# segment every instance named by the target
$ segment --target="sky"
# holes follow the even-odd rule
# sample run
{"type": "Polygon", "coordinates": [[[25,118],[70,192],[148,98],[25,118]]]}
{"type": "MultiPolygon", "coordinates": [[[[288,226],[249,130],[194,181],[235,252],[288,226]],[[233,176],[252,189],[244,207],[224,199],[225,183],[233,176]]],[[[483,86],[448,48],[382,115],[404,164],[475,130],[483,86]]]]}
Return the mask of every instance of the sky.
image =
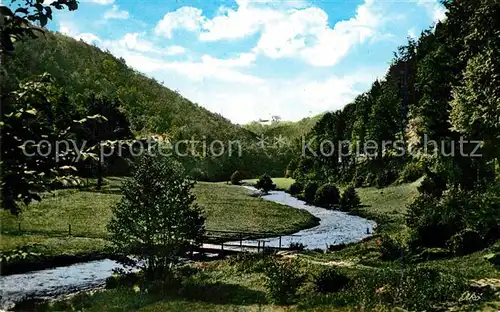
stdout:
{"type": "Polygon", "coordinates": [[[445,17],[445,8],[436,0],[276,0],[272,1],[258,0],[80,0],[79,9],[72,12],[58,10],[48,27],[54,30],[109,51],[116,56],[124,58],[128,65],[212,111],[221,114],[235,123],[245,123],[278,115],[283,120],[297,120],[327,111],[340,109],[361,93],[368,90],[375,79],[383,78],[397,47],[406,43],[409,37],[418,37],[420,33],[445,17]]]}

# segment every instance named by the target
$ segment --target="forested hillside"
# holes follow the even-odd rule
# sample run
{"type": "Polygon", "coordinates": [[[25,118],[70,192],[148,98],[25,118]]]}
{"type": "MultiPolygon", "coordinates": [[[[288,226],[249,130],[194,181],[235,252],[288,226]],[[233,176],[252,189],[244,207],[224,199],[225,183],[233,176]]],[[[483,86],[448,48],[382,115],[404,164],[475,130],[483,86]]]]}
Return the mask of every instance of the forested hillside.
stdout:
{"type": "Polygon", "coordinates": [[[317,122],[324,115],[320,114],[312,117],[307,117],[295,122],[286,121],[282,121],[274,122],[270,124],[263,124],[257,121],[256,121],[243,125],[243,127],[252,132],[258,135],[263,135],[267,137],[276,137],[281,136],[285,137],[290,140],[299,139],[309,133],[317,122]]]}
{"type": "Polygon", "coordinates": [[[311,153],[297,158],[292,164],[292,169],[297,171],[295,176],[325,180],[332,179],[345,183],[353,182],[357,185],[376,185],[381,187],[397,181],[412,181],[422,176],[427,169],[443,171],[449,181],[459,181],[469,188],[491,174],[499,155],[500,111],[500,36],[498,16],[500,5],[498,1],[483,0],[479,1],[444,1],[448,9],[447,18],[432,28],[422,33],[420,37],[399,48],[385,77],[373,83],[371,88],[341,110],[325,114],[308,135],[308,139],[317,138],[311,144],[311,148],[318,156],[311,153]],[[485,143],[476,152],[484,157],[470,157],[476,145],[465,143],[461,154],[460,137],[465,141],[479,140],[485,143]],[[333,141],[335,150],[331,156],[320,152],[322,139],[333,141]],[[366,153],[364,148],[368,142],[377,146],[366,153]],[[348,142],[339,148],[337,142],[348,142]],[[450,157],[442,155],[454,153],[450,157]],[[384,141],[390,142],[383,146],[384,141]]]}
{"type": "Polygon", "coordinates": [[[374,82],[370,90],[360,95],[341,110],[325,114],[308,135],[308,147],[288,165],[289,173],[298,181],[293,187],[295,193],[300,193],[311,202],[317,202],[318,194],[335,193],[335,184],[349,184],[354,187],[375,186],[382,188],[394,183],[412,182],[424,176],[419,188],[419,196],[407,207],[406,228],[400,234],[402,243],[394,243],[395,254],[404,249],[411,253],[423,247],[448,248],[457,254],[469,253],[494,243],[500,238],[499,224],[500,216],[499,186],[500,176],[500,22],[500,2],[495,0],[444,1],[448,12],[445,20],[398,50],[385,77],[374,82]]]}
{"type": "Polygon", "coordinates": [[[47,32],[34,40],[25,40],[15,44],[15,53],[5,59],[5,65],[7,76],[2,83],[5,91],[16,89],[20,81],[46,72],[55,78],[56,84],[62,87],[72,101],[83,111],[86,105],[85,100],[89,93],[101,94],[111,98],[118,97],[123,104],[122,108],[130,123],[132,130],[137,134],[149,134],[153,133],[168,134],[175,139],[206,136],[208,140],[221,140],[232,139],[247,140],[253,137],[248,131],[235,125],[220,115],[209,111],[199,105],[192,102],[154,80],[128,67],[123,59],[118,59],[108,52],[102,51],[98,48],[57,33],[47,32]]]}
{"type": "MultiPolygon", "coordinates": [[[[216,140],[224,143],[224,154],[201,151],[202,144],[197,145],[198,151],[191,150],[184,144],[181,152],[186,155],[179,158],[187,170],[199,179],[213,181],[227,180],[235,170],[240,170],[245,177],[253,178],[266,172],[274,176],[282,176],[293,154],[287,146],[275,146],[272,140],[267,141],[267,146],[260,146],[255,133],[240,126],[232,124],[229,120],[192,102],[154,80],[128,67],[123,59],[118,59],[108,52],[60,34],[47,31],[43,34],[28,40],[22,40],[15,44],[15,51],[6,57],[2,74],[2,92],[5,102],[13,102],[13,108],[23,106],[24,100],[13,100],[11,92],[19,90],[20,86],[34,93],[38,92],[37,88],[51,89],[56,95],[46,100],[52,103],[52,114],[66,122],[60,124],[68,127],[70,121],[79,119],[96,114],[100,114],[108,119],[107,126],[94,124],[87,129],[85,134],[78,134],[80,141],[84,139],[95,144],[101,141],[151,136],[153,134],[167,135],[172,143],[193,139],[205,142],[207,146],[216,140]],[[233,151],[227,150],[230,141],[238,141],[233,151]],[[37,81],[43,85],[32,84],[31,81],[37,81]],[[50,75],[39,78],[44,72],[50,75]],[[123,133],[117,135],[119,129],[123,133]]],[[[116,163],[110,159],[106,159],[105,168],[101,169],[107,174],[126,174],[129,168],[120,161],[116,163]]],[[[82,169],[86,164],[80,164],[80,174],[87,171],[82,169]]],[[[45,105],[39,102],[41,110],[45,105]]]]}

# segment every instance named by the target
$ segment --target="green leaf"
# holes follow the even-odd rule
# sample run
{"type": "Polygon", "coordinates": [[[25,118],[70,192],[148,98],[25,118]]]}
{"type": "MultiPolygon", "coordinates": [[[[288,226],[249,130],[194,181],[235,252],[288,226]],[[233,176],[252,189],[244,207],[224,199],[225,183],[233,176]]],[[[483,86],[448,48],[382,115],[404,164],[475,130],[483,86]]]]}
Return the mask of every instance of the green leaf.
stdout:
{"type": "Polygon", "coordinates": [[[25,111],[26,113],[31,115],[35,115],[37,114],[37,110],[34,108],[26,110],[25,111]]]}
{"type": "Polygon", "coordinates": [[[66,165],[64,166],[59,167],[59,169],[64,170],[70,170],[77,171],[77,168],[73,166],[66,165]]]}
{"type": "Polygon", "coordinates": [[[40,24],[43,28],[47,23],[48,20],[47,17],[48,16],[42,15],[41,14],[39,18],[40,24]]]}

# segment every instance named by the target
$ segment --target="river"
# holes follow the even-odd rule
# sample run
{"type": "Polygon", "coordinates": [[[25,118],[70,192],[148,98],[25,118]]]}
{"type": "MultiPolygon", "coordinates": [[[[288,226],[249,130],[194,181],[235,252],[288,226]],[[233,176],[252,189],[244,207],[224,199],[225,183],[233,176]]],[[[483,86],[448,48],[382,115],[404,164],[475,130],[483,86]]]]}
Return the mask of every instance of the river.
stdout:
{"type": "MultiPolygon", "coordinates": [[[[291,242],[302,243],[308,249],[324,249],[331,245],[345,244],[359,241],[371,235],[376,225],[374,221],[365,219],[358,216],[350,215],[344,212],[326,209],[309,205],[285,192],[281,191],[272,191],[267,195],[262,195],[263,199],[305,210],[314,216],[320,219],[320,225],[294,233],[293,236],[281,236],[281,246],[288,247],[291,242]]],[[[279,247],[279,238],[271,238],[266,240],[265,246],[274,247],[279,247]]],[[[244,244],[257,245],[257,241],[250,240],[244,242],[244,244]]],[[[257,191],[254,187],[244,186],[250,190],[255,192],[257,191]]]]}
{"type": "MultiPolygon", "coordinates": [[[[112,260],[101,260],[75,264],[74,265],[5,276],[0,276],[0,309],[7,309],[15,303],[27,297],[39,299],[51,299],[61,295],[73,292],[95,288],[104,285],[106,278],[112,275],[114,269],[123,268],[120,264],[112,260]]],[[[281,240],[282,246],[287,246],[292,242],[297,242],[306,245],[308,249],[320,248],[325,249],[328,245],[355,242],[363,239],[370,235],[367,231],[372,234],[375,222],[357,216],[353,216],[343,212],[329,210],[308,205],[304,202],[293,197],[287,193],[280,191],[273,191],[266,195],[262,196],[263,199],[305,210],[321,220],[319,225],[296,233],[291,236],[282,236],[281,240]]],[[[279,238],[268,238],[265,246],[278,246],[279,238]]],[[[245,244],[257,244],[257,241],[246,241],[245,244]]],[[[251,187],[245,187],[253,192],[257,190],[251,187]]]]}

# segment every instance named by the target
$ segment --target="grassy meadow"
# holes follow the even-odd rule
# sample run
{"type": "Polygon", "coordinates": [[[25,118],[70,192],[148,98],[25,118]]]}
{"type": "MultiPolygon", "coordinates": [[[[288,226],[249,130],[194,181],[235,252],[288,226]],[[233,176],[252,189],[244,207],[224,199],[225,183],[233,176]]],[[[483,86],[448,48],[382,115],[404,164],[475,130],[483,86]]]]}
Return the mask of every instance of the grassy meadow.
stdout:
{"type": "MultiPolygon", "coordinates": [[[[121,287],[79,294],[71,298],[40,306],[36,308],[23,306],[18,308],[40,311],[60,311],[64,310],[85,311],[257,311],[358,311],[361,304],[375,305],[374,311],[391,311],[378,304],[370,293],[375,292],[369,278],[389,276],[399,276],[402,262],[381,260],[378,239],[383,234],[392,233],[402,227],[406,206],[417,194],[418,181],[414,183],[392,186],[383,189],[371,188],[357,189],[363,205],[356,213],[378,221],[378,231],[372,238],[356,244],[351,244],[339,251],[325,253],[308,251],[286,257],[295,259],[300,266],[300,271],[306,276],[305,283],[299,289],[297,301],[287,307],[270,303],[266,296],[266,277],[263,272],[266,264],[262,257],[230,259],[207,262],[198,262],[190,265],[194,273],[183,280],[182,285],[173,290],[165,290],[162,294],[139,291],[138,287],[121,287]],[[335,268],[353,280],[370,275],[366,285],[351,286],[340,292],[324,294],[315,290],[314,279],[317,273],[327,268],[335,268]]],[[[54,252],[82,251],[103,248],[105,241],[104,219],[109,218],[109,206],[120,197],[115,193],[119,180],[110,180],[100,193],[87,191],[79,193],[68,191],[61,192],[32,207],[25,212],[24,226],[31,226],[33,231],[51,229],[46,219],[58,217],[64,220],[76,220],[86,234],[95,238],[44,236],[40,234],[20,235],[3,235],[2,249],[7,249],[19,244],[38,242],[54,252]],[[39,214],[44,213],[38,220],[30,212],[39,214]]],[[[221,183],[198,183],[194,190],[198,202],[206,211],[208,229],[251,230],[285,232],[308,225],[311,216],[298,210],[251,197],[242,188],[221,183]]],[[[500,243],[485,250],[464,256],[404,265],[408,269],[438,270],[443,274],[457,274],[473,282],[485,278],[500,278],[500,272],[483,257],[487,254],[500,249],[500,243]]],[[[475,302],[464,302],[459,306],[453,304],[450,311],[497,311],[500,306],[500,300],[494,297],[475,302]]],[[[440,284],[417,286],[412,291],[435,293],[441,291],[440,284]]],[[[4,230],[15,228],[16,222],[10,215],[2,215],[4,230]]],[[[54,221],[54,226],[64,227],[64,221],[54,221]]],[[[294,182],[289,179],[275,179],[275,184],[279,181],[294,182]]]]}
{"type": "MultiPolygon", "coordinates": [[[[1,211],[1,224],[2,238],[0,242],[0,250],[5,251],[33,244],[37,252],[49,255],[68,254],[79,254],[104,250],[107,245],[106,240],[107,235],[106,226],[112,215],[111,209],[121,198],[119,189],[122,179],[118,178],[107,178],[101,191],[95,191],[90,187],[81,191],[73,190],[62,190],[46,195],[41,202],[26,206],[20,216],[16,217],[5,211],[1,211]],[[71,237],[69,233],[69,225],[71,225],[71,237]]],[[[204,210],[206,217],[206,229],[211,230],[268,232],[279,234],[294,232],[304,228],[310,227],[316,224],[315,218],[307,212],[250,196],[248,191],[240,187],[236,186],[214,183],[201,183],[196,184],[193,192],[197,198],[197,202],[204,210]]]]}
{"type": "MultiPolygon", "coordinates": [[[[0,241],[0,250],[6,251],[30,245],[36,251],[45,255],[76,254],[99,252],[108,247],[106,226],[112,215],[111,208],[121,199],[120,188],[123,178],[115,177],[107,177],[100,192],[94,189],[95,179],[89,180],[89,186],[79,190],[60,190],[46,194],[41,202],[36,202],[25,207],[18,218],[5,211],[0,211],[2,239],[0,241]]],[[[266,232],[280,234],[290,233],[315,225],[315,219],[307,212],[250,196],[248,192],[241,187],[220,183],[198,182],[192,191],[197,196],[197,203],[204,209],[206,218],[206,229],[217,230],[251,232],[266,232]]],[[[394,186],[382,189],[372,188],[358,188],[363,205],[356,213],[378,221],[384,220],[383,225],[400,225],[407,205],[417,194],[418,181],[414,183],[394,186]]],[[[287,191],[294,180],[289,178],[272,178],[278,189],[287,191]]],[[[257,180],[243,180],[246,185],[254,185],[257,180]]]]}

